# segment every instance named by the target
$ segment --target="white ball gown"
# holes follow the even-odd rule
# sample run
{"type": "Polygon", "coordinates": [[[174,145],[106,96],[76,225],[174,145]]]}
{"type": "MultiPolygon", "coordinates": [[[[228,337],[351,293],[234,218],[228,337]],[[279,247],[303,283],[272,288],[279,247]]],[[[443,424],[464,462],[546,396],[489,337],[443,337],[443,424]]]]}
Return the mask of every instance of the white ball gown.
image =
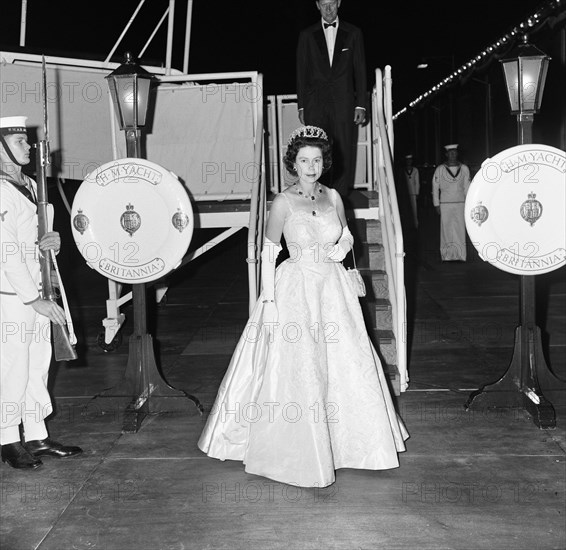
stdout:
{"type": "Polygon", "coordinates": [[[316,214],[292,209],[285,221],[283,232],[290,256],[277,267],[275,279],[275,299],[278,310],[278,323],[268,331],[262,324],[263,304],[260,296],[235,350],[198,443],[199,448],[210,457],[243,461],[246,472],[300,487],[325,487],[335,482],[335,469],[346,468],[377,470],[399,467],[398,452],[404,451],[408,433],[396,412],[379,358],[368,336],[358,298],[349,285],[344,265],[327,259],[326,254],[341,236],[342,228],[335,206],[316,214]]]}

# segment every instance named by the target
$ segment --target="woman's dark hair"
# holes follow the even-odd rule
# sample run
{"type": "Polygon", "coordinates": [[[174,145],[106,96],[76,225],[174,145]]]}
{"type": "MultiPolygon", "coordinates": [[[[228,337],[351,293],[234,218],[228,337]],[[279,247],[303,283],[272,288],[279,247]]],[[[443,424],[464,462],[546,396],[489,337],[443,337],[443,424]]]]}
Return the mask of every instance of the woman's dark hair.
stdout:
{"type": "Polygon", "coordinates": [[[325,173],[331,168],[332,164],[331,146],[328,140],[320,138],[298,136],[289,143],[283,159],[284,164],[287,170],[291,175],[296,173],[293,168],[299,150],[305,146],[317,147],[321,149],[323,158],[323,173],[325,173]]]}

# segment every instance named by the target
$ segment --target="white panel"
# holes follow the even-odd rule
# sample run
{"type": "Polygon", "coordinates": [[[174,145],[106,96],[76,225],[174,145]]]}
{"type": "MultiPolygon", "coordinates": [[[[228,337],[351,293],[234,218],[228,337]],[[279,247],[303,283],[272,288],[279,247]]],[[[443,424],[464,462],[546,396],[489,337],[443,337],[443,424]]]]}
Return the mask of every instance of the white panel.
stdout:
{"type": "MultiPolygon", "coordinates": [[[[197,85],[186,83],[182,84],[162,84],[158,86],[151,101],[155,106],[155,111],[148,123],[148,131],[145,138],[146,158],[170,170],[182,180],[194,200],[204,200],[241,199],[250,197],[253,183],[259,176],[260,167],[254,164],[254,134],[252,108],[255,91],[251,83],[197,85]]],[[[118,156],[125,156],[125,138],[117,134],[118,156]]]]}
{"type": "MultiPolygon", "coordinates": [[[[52,160],[49,175],[81,180],[92,170],[113,159],[111,143],[109,91],[104,77],[111,71],[107,70],[99,71],[48,67],[46,72],[49,133],[52,160]]],[[[42,66],[31,66],[5,63],[0,66],[1,100],[1,116],[23,115],[28,117],[28,125],[31,141],[43,138],[42,66]]]]}

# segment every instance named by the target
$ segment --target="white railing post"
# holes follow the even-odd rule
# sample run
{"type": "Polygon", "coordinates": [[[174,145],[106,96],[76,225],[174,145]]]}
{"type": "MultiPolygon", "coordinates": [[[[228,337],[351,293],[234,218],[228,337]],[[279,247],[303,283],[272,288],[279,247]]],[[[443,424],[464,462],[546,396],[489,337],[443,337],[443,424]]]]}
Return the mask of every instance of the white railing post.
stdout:
{"type": "Polygon", "coordinates": [[[169,75],[171,74],[172,60],[172,50],[174,30],[175,4],[175,0],[169,0],[168,28],[167,35],[166,58],[166,74],[169,75]]]}
{"type": "Polygon", "coordinates": [[[395,335],[397,352],[397,363],[400,379],[400,392],[407,390],[408,382],[406,344],[406,303],[404,283],[404,259],[403,238],[394,178],[392,145],[393,141],[393,133],[391,113],[391,84],[390,67],[387,67],[385,79],[380,69],[376,69],[376,82],[374,94],[372,95],[374,116],[372,118],[376,132],[374,140],[374,156],[376,164],[376,186],[379,192],[380,215],[385,250],[386,268],[390,280],[389,293],[392,310],[393,330],[395,335]],[[389,125],[386,121],[386,113],[389,113],[389,125]]]}
{"type": "Polygon", "coordinates": [[[127,23],[119,37],[111,50],[105,60],[105,64],[109,62],[118,46],[122,40],[122,39],[133,22],[141,8],[145,2],[145,0],[140,0],[139,4],[127,23]]]}
{"type": "Polygon", "coordinates": [[[185,34],[184,61],[183,59],[183,73],[188,74],[189,61],[190,45],[192,22],[192,18],[193,0],[188,0],[187,7],[185,34]]]}
{"type": "MultiPolygon", "coordinates": [[[[258,108],[257,112],[254,151],[254,163],[257,168],[258,179],[253,183],[250,204],[250,212],[248,230],[247,253],[249,296],[249,312],[250,316],[257,301],[260,285],[259,277],[261,248],[263,241],[263,233],[265,214],[265,199],[266,192],[261,165],[263,160],[263,108],[258,108]]],[[[256,83],[256,104],[263,105],[262,94],[262,75],[258,73],[256,83]]]]}
{"type": "Polygon", "coordinates": [[[394,159],[394,136],[392,115],[393,117],[392,108],[392,87],[391,66],[387,65],[385,68],[385,74],[383,82],[384,86],[384,110],[387,132],[391,154],[391,158],[394,159]]]}
{"type": "Polygon", "coordinates": [[[23,47],[25,46],[26,37],[27,19],[27,0],[22,0],[21,8],[20,29],[20,46],[23,47]]]}

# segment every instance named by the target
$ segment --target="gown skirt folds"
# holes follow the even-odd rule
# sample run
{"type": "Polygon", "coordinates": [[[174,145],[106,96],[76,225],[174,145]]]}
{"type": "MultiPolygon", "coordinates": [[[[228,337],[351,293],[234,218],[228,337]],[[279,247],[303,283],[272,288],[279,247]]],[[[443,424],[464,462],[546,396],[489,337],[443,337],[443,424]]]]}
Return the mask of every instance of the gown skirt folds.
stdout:
{"type": "Polygon", "coordinates": [[[326,254],[341,235],[341,225],[334,206],[316,216],[304,211],[291,212],[285,221],[284,234],[290,256],[275,271],[275,298],[278,310],[277,324],[266,324],[263,320],[264,305],[260,296],[235,350],[198,443],[199,448],[210,457],[243,461],[246,472],[301,487],[325,487],[335,482],[335,469],[346,468],[378,470],[398,467],[398,452],[405,450],[404,440],[409,436],[396,413],[379,358],[368,336],[358,298],[349,285],[345,267],[326,258],[326,254]]]}

